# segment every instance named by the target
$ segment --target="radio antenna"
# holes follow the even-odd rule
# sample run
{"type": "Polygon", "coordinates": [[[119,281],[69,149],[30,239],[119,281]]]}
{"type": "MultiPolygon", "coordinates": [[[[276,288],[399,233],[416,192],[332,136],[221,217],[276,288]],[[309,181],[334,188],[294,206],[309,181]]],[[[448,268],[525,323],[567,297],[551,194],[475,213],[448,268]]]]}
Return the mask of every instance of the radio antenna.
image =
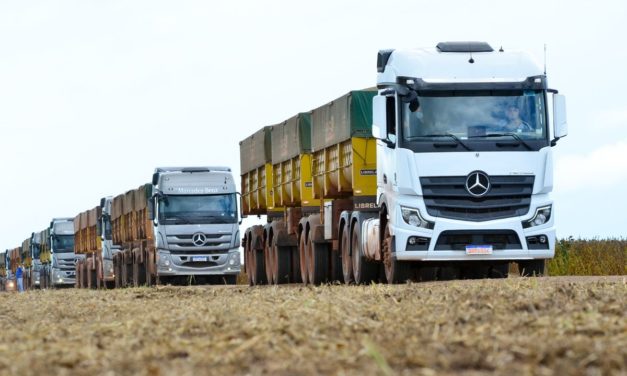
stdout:
{"type": "Polygon", "coordinates": [[[546,67],[547,53],[547,45],[545,42],[544,47],[544,75],[546,76],[547,71],[546,67]]]}

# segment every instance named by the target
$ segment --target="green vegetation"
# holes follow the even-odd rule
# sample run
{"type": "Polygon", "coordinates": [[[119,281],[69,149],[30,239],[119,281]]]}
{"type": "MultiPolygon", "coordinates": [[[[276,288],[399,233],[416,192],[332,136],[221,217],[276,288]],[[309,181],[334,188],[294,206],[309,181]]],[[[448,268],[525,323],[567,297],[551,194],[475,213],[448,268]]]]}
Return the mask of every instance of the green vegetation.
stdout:
{"type": "Polygon", "coordinates": [[[619,239],[614,239],[598,240],[600,239],[586,240],[569,238],[561,240],[556,244],[555,257],[547,263],[548,274],[552,276],[577,275],[623,275],[627,274],[627,240],[619,239]]]}

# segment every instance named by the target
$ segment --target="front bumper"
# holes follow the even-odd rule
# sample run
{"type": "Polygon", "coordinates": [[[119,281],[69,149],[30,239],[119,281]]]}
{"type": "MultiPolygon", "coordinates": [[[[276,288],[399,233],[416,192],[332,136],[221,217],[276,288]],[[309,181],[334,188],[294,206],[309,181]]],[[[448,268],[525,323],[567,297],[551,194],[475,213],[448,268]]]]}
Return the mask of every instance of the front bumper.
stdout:
{"type": "Polygon", "coordinates": [[[159,249],[157,256],[157,274],[160,276],[178,276],[201,275],[236,275],[240,273],[241,269],[239,247],[220,254],[172,254],[167,250],[159,249]]]}
{"type": "MultiPolygon", "coordinates": [[[[546,259],[554,257],[555,242],[554,212],[548,222],[543,225],[527,228],[523,228],[522,222],[530,219],[535,212],[535,208],[551,204],[551,201],[543,200],[531,203],[529,214],[525,216],[508,218],[490,221],[476,222],[464,221],[441,218],[433,218],[425,215],[426,209],[422,202],[416,203],[415,197],[411,202],[401,202],[400,205],[418,208],[425,219],[434,223],[433,230],[409,225],[402,218],[401,211],[397,210],[393,217],[392,231],[395,243],[396,256],[397,260],[432,261],[472,261],[479,260],[488,261],[511,260],[546,259]],[[455,234],[462,237],[466,234],[468,238],[472,238],[472,234],[483,234],[474,238],[487,238],[507,235],[515,241],[500,248],[496,245],[491,254],[467,254],[465,248],[458,244],[452,245],[445,241],[450,234],[455,234]],[[410,237],[417,237],[427,242],[421,247],[412,247],[409,243],[410,237]],[[530,238],[546,236],[546,243],[541,245],[537,244],[531,244],[530,238]]],[[[483,244],[471,243],[466,245],[493,245],[489,243],[483,244]]]]}
{"type": "Polygon", "coordinates": [[[51,281],[52,285],[74,285],[76,281],[75,271],[67,271],[63,270],[53,269],[52,274],[52,279],[51,281]]]}

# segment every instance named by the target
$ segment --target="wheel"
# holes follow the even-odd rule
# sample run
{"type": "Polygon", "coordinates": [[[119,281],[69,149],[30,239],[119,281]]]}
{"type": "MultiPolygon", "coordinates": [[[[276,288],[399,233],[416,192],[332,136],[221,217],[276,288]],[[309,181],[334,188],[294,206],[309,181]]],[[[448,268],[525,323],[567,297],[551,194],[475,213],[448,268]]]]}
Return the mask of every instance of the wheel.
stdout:
{"type": "Polygon", "coordinates": [[[252,252],[250,242],[250,232],[246,237],[244,248],[244,266],[249,286],[254,286],[253,275],[253,270],[252,252]]]}
{"type": "Polygon", "coordinates": [[[360,232],[361,232],[359,222],[353,226],[353,229],[351,239],[352,261],[353,276],[356,284],[366,284],[376,280],[379,274],[379,265],[366,261],[361,249],[360,232]]]}
{"type": "Polygon", "coordinates": [[[331,267],[330,271],[329,282],[335,283],[336,282],[343,282],[344,278],[343,277],[343,273],[341,253],[337,251],[330,250],[329,252],[331,267]]]}
{"type": "Polygon", "coordinates": [[[289,247],[288,251],[290,255],[290,281],[293,283],[302,283],[300,268],[300,254],[298,246],[289,247]]]}
{"type": "Polygon", "coordinates": [[[308,241],[309,259],[308,277],[310,282],[315,285],[319,285],[328,281],[329,256],[330,252],[329,245],[328,243],[314,243],[310,237],[308,241]]]}
{"type": "Polygon", "coordinates": [[[340,246],[341,252],[341,258],[343,279],[344,283],[349,284],[354,282],[352,266],[352,260],[350,250],[351,243],[350,234],[350,227],[348,224],[343,227],[340,246]]]}
{"type": "Polygon", "coordinates": [[[543,276],[545,273],[545,259],[537,259],[535,260],[530,260],[518,261],[518,265],[521,276],[543,276]]]}
{"type": "Polygon", "coordinates": [[[301,278],[302,282],[305,284],[309,283],[308,268],[308,253],[307,248],[306,233],[304,227],[300,233],[299,242],[299,259],[301,278]]]}
{"type": "Polygon", "coordinates": [[[411,264],[397,260],[393,250],[392,238],[389,224],[387,224],[384,231],[384,235],[382,245],[382,250],[385,276],[388,283],[393,284],[404,283],[411,278],[411,273],[412,271],[411,264]]]}
{"type": "Polygon", "coordinates": [[[253,285],[262,285],[268,283],[267,278],[265,273],[264,256],[264,252],[261,250],[251,249],[250,256],[250,260],[251,264],[249,273],[253,274],[252,275],[252,279],[253,285]]]}
{"type": "Polygon", "coordinates": [[[266,278],[269,284],[275,284],[274,280],[273,269],[274,269],[272,253],[272,244],[266,240],[264,243],[264,261],[266,278]]]}
{"type": "Polygon", "coordinates": [[[274,240],[274,244],[272,247],[273,255],[272,253],[273,265],[273,280],[274,284],[284,284],[290,282],[290,247],[278,246],[276,243],[276,237],[274,240]]]}
{"type": "Polygon", "coordinates": [[[96,289],[97,287],[97,270],[94,270],[90,268],[90,269],[87,274],[87,275],[89,279],[89,288],[92,289],[96,289]]]}
{"type": "Polygon", "coordinates": [[[144,271],[145,283],[148,287],[152,287],[155,283],[155,281],[153,277],[152,272],[155,268],[153,266],[155,265],[154,260],[154,259],[151,252],[146,252],[145,256],[144,271]]]}

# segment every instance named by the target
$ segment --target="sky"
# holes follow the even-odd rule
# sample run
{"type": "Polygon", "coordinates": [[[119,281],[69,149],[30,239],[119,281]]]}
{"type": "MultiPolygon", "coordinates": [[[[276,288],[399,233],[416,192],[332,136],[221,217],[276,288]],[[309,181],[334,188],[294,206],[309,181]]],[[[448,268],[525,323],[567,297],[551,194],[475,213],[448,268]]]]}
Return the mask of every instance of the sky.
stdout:
{"type": "Polygon", "coordinates": [[[74,216],[97,205],[102,196],[119,194],[149,181],[155,166],[225,165],[232,167],[235,177],[240,175],[239,142],[263,126],[278,123],[300,112],[311,110],[351,90],[376,86],[376,51],[389,48],[433,47],[440,41],[471,40],[487,41],[492,47],[528,51],[542,62],[545,44],[549,86],[566,95],[569,133],[554,149],[555,173],[554,197],[557,238],[627,237],[625,186],[627,182],[627,49],[622,46],[622,36],[627,35],[627,1],[406,1],[400,0],[242,1],[88,1],[0,1],[0,249],[15,248],[34,231],[45,229],[52,217],[74,216]]]}

